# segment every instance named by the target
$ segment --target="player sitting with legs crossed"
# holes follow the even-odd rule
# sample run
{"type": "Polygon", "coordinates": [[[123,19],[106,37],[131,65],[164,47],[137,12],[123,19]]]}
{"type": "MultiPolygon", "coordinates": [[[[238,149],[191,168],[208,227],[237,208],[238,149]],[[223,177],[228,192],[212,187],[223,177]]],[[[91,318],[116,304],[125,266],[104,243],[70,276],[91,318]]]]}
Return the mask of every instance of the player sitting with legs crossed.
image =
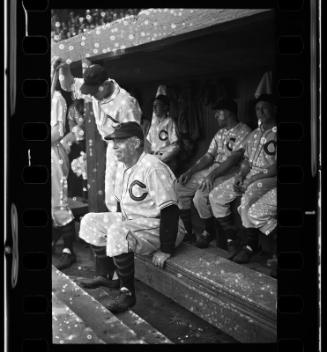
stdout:
{"type": "Polygon", "coordinates": [[[142,129],[136,122],[128,122],[118,125],[113,132],[104,138],[109,141],[113,141],[113,149],[117,159],[121,162],[117,174],[121,181],[115,185],[115,197],[120,204],[121,212],[89,213],[81,220],[80,238],[92,245],[100,253],[103,264],[94,279],[82,281],[81,284],[88,287],[106,286],[111,287],[116,286],[116,281],[112,279],[115,270],[119,277],[120,295],[106,305],[111,312],[123,312],[136,303],[134,283],[134,253],[141,255],[152,255],[152,263],[162,269],[166,260],[172,256],[175,247],[181,243],[185,234],[183,223],[179,219],[179,210],[177,204],[177,199],[174,189],[175,176],[167,165],[154,156],[144,152],[144,137],[142,129]]]}

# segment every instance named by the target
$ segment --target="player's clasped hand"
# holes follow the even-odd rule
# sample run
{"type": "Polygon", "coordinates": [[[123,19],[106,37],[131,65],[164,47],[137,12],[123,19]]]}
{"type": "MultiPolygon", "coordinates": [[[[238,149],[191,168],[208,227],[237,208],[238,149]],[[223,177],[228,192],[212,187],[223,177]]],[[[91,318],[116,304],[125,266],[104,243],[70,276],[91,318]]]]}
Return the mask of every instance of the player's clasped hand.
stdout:
{"type": "Polygon", "coordinates": [[[180,176],[178,180],[178,182],[182,184],[183,185],[185,185],[190,179],[192,175],[188,172],[186,172],[181,175],[180,176]]]}
{"type": "Polygon", "coordinates": [[[165,263],[167,259],[171,257],[171,254],[160,251],[155,251],[152,258],[152,263],[156,266],[162,269],[163,268],[165,263]]]}
{"type": "Polygon", "coordinates": [[[235,179],[233,187],[235,192],[242,193],[245,191],[243,184],[243,180],[240,176],[236,176],[235,179]]]}
{"type": "Polygon", "coordinates": [[[205,191],[206,189],[210,192],[212,190],[213,186],[214,179],[213,181],[212,177],[208,176],[204,178],[201,183],[199,187],[199,188],[201,191],[205,191]]]}

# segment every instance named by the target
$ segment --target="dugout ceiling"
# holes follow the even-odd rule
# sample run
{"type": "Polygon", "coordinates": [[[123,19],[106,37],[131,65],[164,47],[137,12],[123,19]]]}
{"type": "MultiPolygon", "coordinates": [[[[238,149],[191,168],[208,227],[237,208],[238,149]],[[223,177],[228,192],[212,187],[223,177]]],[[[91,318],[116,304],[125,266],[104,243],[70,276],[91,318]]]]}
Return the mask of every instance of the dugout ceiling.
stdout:
{"type": "Polygon", "coordinates": [[[163,81],[168,82],[178,81],[200,77],[209,77],[215,75],[228,76],[228,72],[237,72],[247,70],[261,70],[265,68],[269,69],[273,67],[275,54],[274,41],[274,14],[272,10],[230,10],[193,10],[192,14],[183,12],[184,16],[169,15],[163,13],[151,20],[151,12],[146,18],[142,18],[142,13],[127,25],[120,21],[118,26],[115,22],[107,30],[97,34],[92,30],[87,38],[84,34],[56,44],[52,48],[52,55],[57,55],[72,61],[71,66],[74,75],[81,76],[81,62],[80,58],[88,56],[88,60],[99,63],[105,66],[112,77],[121,84],[126,85],[163,81]],[[126,41],[118,43],[124,48],[112,51],[101,49],[108,46],[113,34],[116,39],[120,33],[119,26],[126,29],[126,41]],[[160,23],[167,30],[154,32],[154,28],[145,32],[143,26],[145,21],[160,23]],[[154,33],[157,33],[158,40],[153,40],[154,33]],[[181,23],[193,24],[186,28],[181,23]],[[84,45],[76,44],[83,39],[84,45]],[[149,36],[142,40],[143,36],[149,36]],[[180,28],[179,33],[176,28],[180,28]]]}

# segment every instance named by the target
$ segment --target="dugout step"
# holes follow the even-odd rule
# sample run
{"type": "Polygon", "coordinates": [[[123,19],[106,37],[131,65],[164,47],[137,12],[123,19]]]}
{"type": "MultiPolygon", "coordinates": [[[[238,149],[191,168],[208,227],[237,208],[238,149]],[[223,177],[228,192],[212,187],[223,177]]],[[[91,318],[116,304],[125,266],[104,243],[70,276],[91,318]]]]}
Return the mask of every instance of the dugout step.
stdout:
{"type": "Polygon", "coordinates": [[[204,250],[182,243],[172,258],[168,259],[164,270],[155,267],[151,261],[151,257],[139,256],[135,257],[136,273],[136,278],[163,294],[209,323],[241,342],[276,342],[277,336],[277,280],[269,276],[233,262],[226,259],[227,252],[218,248],[211,248],[204,250]]]}
{"type": "MultiPolygon", "coordinates": [[[[116,316],[106,309],[104,305],[106,301],[114,297],[118,292],[109,292],[101,288],[90,290],[82,289],[74,280],[78,282],[79,278],[75,276],[70,277],[53,267],[52,276],[53,293],[54,299],[63,303],[72,313],[71,321],[78,325],[80,322],[73,317],[74,313],[85,326],[90,332],[87,337],[94,335],[93,343],[119,343],[146,344],[171,343],[171,341],[131,310],[120,314],[116,316]],[[104,342],[94,342],[97,339],[104,342]]],[[[67,341],[67,332],[61,332],[61,341],[64,338],[65,343],[80,343],[67,341]]],[[[82,332],[81,339],[85,340],[83,326],[78,329],[82,332]]],[[[53,334],[54,341],[60,340],[60,337],[55,338],[53,334]]],[[[56,330],[58,331],[58,321],[53,325],[57,326],[56,330]]],[[[67,324],[66,328],[72,324],[67,324]]]]}

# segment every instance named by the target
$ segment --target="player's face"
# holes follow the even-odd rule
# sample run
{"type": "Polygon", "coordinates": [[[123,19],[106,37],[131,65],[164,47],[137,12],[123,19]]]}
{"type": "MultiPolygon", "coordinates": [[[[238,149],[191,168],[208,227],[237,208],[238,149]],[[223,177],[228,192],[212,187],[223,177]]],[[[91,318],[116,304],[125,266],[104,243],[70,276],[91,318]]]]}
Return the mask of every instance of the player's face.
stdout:
{"type": "Polygon", "coordinates": [[[159,100],[155,100],[153,104],[153,108],[154,112],[158,117],[162,117],[166,115],[168,111],[168,106],[161,101],[159,100]]]}
{"type": "Polygon", "coordinates": [[[218,125],[221,129],[222,128],[226,127],[227,123],[228,110],[216,110],[215,115],[214,115],[218,123],[218,125]]]}
{"type": "Polygon", "coordinates": [[[127,160],[134,154],[135,150],[134,143],[133,144],[131,138],[127,138],[125,139],[117,139],[113,140],[113,148],[118,161],[124,162],[127,160]]]}
{"type": "Polygon", "coordinates": [[[92,94],[91,95],[96,99],[100,101],[104,99],[107,95],[107,90],[105,85],[100,85],[97,90],[96,93],[92,94]]]}
{"type": "Polygon", "coordinates": [[[263,123],[273,120],[275,117],[275,115],[274,106],[268,102],[264,101],[259,101],[256,105],[256,115],[258,119],[259,120],[263,123]]]}

